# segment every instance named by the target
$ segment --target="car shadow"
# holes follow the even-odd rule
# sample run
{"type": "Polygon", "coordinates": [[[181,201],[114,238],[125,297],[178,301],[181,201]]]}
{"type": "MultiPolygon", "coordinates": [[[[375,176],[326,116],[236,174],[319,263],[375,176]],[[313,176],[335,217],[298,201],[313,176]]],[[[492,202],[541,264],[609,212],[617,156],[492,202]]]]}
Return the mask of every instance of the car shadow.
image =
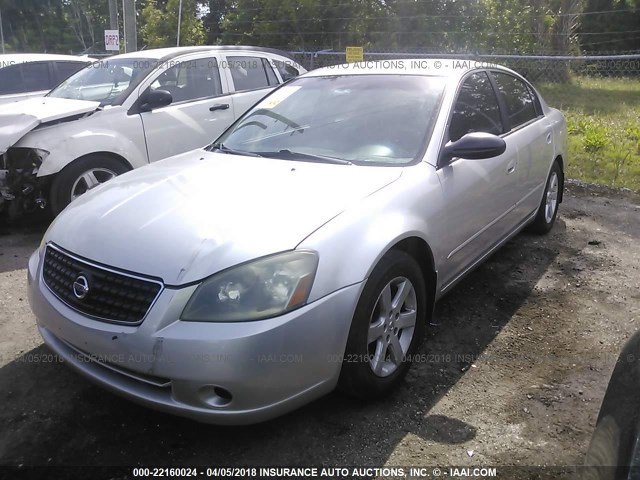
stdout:
{"type": "MultiPolygon", "coordinates": [[[[241,427],[225,427],[206,425],[150,410],[120,398],[94,385],[56,361],[56,357],[44,346],[29,351],[0,369],[0,397],[4,407],[0,412],[0,422],[5,426],[0,445],[1,464],[57,465],[384,465],[407,433],[436,443],[459,444],[475,438],[478,427],[441,414],[429,414],[433,407],[465,374],[471,364],[491,343],[531,294],[537,284],[557,258],[561,250],[548,245],[543,238],[522,233],[514,238],[457,286],[437,304],[435,321],[418,353],[425,360],[415,363],[400,388],[383,399],[370,402],[359,401],[334,392],[290,414],[261,424],[241,427]]],[[[562,237],[566,226],[560,218],[551,234],[562,237]]]]}

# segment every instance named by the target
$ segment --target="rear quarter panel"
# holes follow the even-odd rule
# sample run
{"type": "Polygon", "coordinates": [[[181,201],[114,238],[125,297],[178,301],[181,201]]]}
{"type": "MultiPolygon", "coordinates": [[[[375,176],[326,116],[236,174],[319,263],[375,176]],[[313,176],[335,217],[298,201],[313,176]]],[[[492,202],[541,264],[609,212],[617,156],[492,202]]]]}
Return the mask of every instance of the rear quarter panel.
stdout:
{"type": "Polygon", "coordinates": [[[553,131],[553,135],[554,153],[555,151],[554,159],[560,156],[563,158],[565,168],[567,163],[568,147],[568,137],[566,120],[563,114],[555,108],[547,107],[548,109],[547,116],[552,126],[553,131]]]}

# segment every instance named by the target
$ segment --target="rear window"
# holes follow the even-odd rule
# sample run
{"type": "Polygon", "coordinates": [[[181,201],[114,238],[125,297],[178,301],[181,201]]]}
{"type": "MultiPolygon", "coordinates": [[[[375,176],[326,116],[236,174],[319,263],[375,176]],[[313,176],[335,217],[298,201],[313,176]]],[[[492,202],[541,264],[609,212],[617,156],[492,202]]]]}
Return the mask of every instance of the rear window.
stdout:
{"type": "Polygon", "coordinates": [[[0,95],[44,91],[49,90],[51,86],[49,71],[49,65],[45,62],[32,62],[28,63],[17,63],[0,69],[0,95]]]}
{"type": "Polygon", "coordinates": [[[270,85],[277,85],[280,83],[279,82],[271,65],[268,60],[263,58],[262,61],[267,75],[268,81],[270,85]]]}
{"type": "Polygon", "coordinates": [[[506,105],[511,128],[515,128],[537,117],[536,109],[534,104],[534,100],[528,87],[524,82],[511,75],[503,73],[492,72],[495,79],[497,88],[506,105]]]}
{"type": "Polygon", "coordinates": [[[235,57],[227,57],[228,63],[233,80],[234,86],[236,91],[256,89],[268,87],[270,84],[262,57],[237,56],[235,57]]]}
{"type": "Polygon", "coordinates": [[[12,94],[22,92],[22,78],[20,70],[20,64],[12,65],[0,69],[0,95],[12,94]]]}
{"type": "Polygon", "coordinates": [[[37,63],[26,63],[22,64],[22,73],[24,85],[24,92],[49,90],[51,88],[51,84],[49,76],[49,67],[47,63],[39,62],[37,63]]]}
{"type": "Polygon", "coordinates": [[[65,80],[86,66],[88,63],[61,61],[55,63],[57,70],[58,77],[57,82],[59,83],[65,80]]]}
{"type": "Polygon", "coordinates": [[[299,76],[300,72],[288,62],[276,60],[274,62],[284,82],[293,78],[299,76]]]}

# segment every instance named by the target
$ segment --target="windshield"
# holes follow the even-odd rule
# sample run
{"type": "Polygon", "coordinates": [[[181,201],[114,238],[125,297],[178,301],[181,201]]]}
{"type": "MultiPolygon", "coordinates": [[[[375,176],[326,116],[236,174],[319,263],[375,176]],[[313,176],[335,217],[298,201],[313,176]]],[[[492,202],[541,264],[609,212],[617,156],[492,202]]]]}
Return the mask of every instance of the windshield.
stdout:
{"type": "Polygon", "coordinates": [[[130,85],[135,85],[138,78],[149,70],[154,61],[149,59],[139,58],[123,58],[119,59],[111,59],[95,62],[81,70],[63,82],[49,93],[50,97],[96,101],[100,102],[102,106],[114,104],[119,97],[126,93],[130,85]]]}
{"type": "Polygon", "coordinates": [[[294,160],[331,161],[370,164],[406,164],[414,161],[423,150],[435,120],[446,79],[439,77],[381,74],[299,78],[277,90],[254,107],[226,132],[212,148],[223,153],[247,154],[294,160]]]}

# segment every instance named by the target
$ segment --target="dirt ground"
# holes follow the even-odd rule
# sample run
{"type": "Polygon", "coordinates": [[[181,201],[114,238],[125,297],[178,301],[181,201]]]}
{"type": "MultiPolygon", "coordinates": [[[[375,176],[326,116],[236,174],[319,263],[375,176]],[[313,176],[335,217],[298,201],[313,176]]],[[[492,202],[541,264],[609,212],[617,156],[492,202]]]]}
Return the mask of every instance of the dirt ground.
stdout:
{"type": "MultiPolygon", "coordinates": [[[[52,359],[40,340],[26,298],[26,264],[29,254],[35,249],[46,226],[4,228],[0,246],[0,465],[22,465],[411,465],[440,466],[459,465],[574,465],[582,463],[611,371],[624,341],[640,326],[640,195],[571,183],[568,187],[556,226],[545,238],[521,233],[479,268],[438,304],[436,322],[421,350],[424,361],[414,365],[402,387],[388,398],[368,405],[334,393],[282,418],[254,426],[237,428],[203,425],[146,409],[107,393],[52,359]]],[[[524,471],[511,477],[527,477],[524,471]]]]}

